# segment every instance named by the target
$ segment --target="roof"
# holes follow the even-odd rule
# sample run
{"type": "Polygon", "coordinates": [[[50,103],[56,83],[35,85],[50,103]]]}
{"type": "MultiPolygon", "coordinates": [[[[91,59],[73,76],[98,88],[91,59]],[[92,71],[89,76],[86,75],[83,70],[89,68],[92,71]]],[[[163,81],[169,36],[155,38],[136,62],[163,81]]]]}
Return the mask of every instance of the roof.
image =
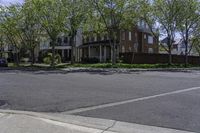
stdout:
{"type": "MultiPolygon", "coordinates": [[[[169,40],[169,38],[167,37],[162,40],[161,41],[162,44],[167,44],[169,40]]],[[[177,41],[173,40],[173,43],[177,41]]]]}

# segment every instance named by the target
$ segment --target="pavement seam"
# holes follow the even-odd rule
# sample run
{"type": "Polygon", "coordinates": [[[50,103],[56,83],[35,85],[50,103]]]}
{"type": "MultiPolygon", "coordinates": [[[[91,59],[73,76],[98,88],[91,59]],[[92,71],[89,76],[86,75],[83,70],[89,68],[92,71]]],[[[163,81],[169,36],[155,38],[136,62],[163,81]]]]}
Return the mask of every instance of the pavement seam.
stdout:
{"type": "Polygon", "coordinates": [[[191,88],[190,88],[179,90],[174,91],[165,93],[163,93],[155,95],[149,96],[133,99],[131,99],[123,101],[111,103],[104,104],[88,107],[84,108],[80,108],[63,112],[63,114],[75,114],[88,111],[99,109],[110,107],[117,106],[130,103],[142,101],[156,98],[166,96],[182,93],[196,90],[200,89],[200,87],[193,87],[191,88]]]}
{"type": "Polygon", "coordinates": [[[108,130],[112,128],[116,125],[117,121],[114,121],[113,124],[101,132],[102,133],[106,133],[104,132],[108,131],[110,131],[108,130]]]}

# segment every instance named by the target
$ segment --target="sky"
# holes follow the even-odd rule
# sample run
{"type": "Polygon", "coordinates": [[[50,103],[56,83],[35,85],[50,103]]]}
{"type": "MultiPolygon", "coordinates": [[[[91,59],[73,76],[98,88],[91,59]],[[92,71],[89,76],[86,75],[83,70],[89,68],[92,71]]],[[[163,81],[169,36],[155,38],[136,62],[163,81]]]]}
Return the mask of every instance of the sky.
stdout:
{"type": "Polygon", "coordinates": [[[22,0],[0,0],[0,5],[5,5],[6,6],[10,4],[21,3],[24,1],[22,0]]]}

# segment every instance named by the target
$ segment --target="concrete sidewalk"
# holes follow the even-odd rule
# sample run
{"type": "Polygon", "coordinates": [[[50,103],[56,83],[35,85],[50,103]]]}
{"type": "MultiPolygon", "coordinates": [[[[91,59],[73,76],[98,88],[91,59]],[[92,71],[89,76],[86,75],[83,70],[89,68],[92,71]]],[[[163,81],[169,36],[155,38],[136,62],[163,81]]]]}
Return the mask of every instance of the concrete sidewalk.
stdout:
{"type": "Polygon", "coordinates": [[[182,131],[171,129],[156,127],[136,124],[121,122],[118,121],[101,119],[84,117],[68,115],[58,114],[50,114],[38,113],[21,111],[1,110],[0,111],[0,133],[192,133],[190,132],[182,131]]]}

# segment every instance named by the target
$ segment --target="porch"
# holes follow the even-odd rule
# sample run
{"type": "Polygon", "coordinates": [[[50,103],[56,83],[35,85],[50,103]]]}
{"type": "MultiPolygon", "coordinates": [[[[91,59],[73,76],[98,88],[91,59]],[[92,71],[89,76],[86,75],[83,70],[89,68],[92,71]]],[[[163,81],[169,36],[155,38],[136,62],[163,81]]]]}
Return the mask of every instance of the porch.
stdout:
{"type": "Polygon", "coordinates": [[[81,52],[82,50],[82,56],[80,57],[84,58],[88,58],[89,59],[94,58],[98,59],[99,62],[106,62],[110,61],[112,57],[111,54],[112,56],[112,51],[110,45],[106,44],[90,44],[88,45],[84,45],[80,46],[81,52]]]}

